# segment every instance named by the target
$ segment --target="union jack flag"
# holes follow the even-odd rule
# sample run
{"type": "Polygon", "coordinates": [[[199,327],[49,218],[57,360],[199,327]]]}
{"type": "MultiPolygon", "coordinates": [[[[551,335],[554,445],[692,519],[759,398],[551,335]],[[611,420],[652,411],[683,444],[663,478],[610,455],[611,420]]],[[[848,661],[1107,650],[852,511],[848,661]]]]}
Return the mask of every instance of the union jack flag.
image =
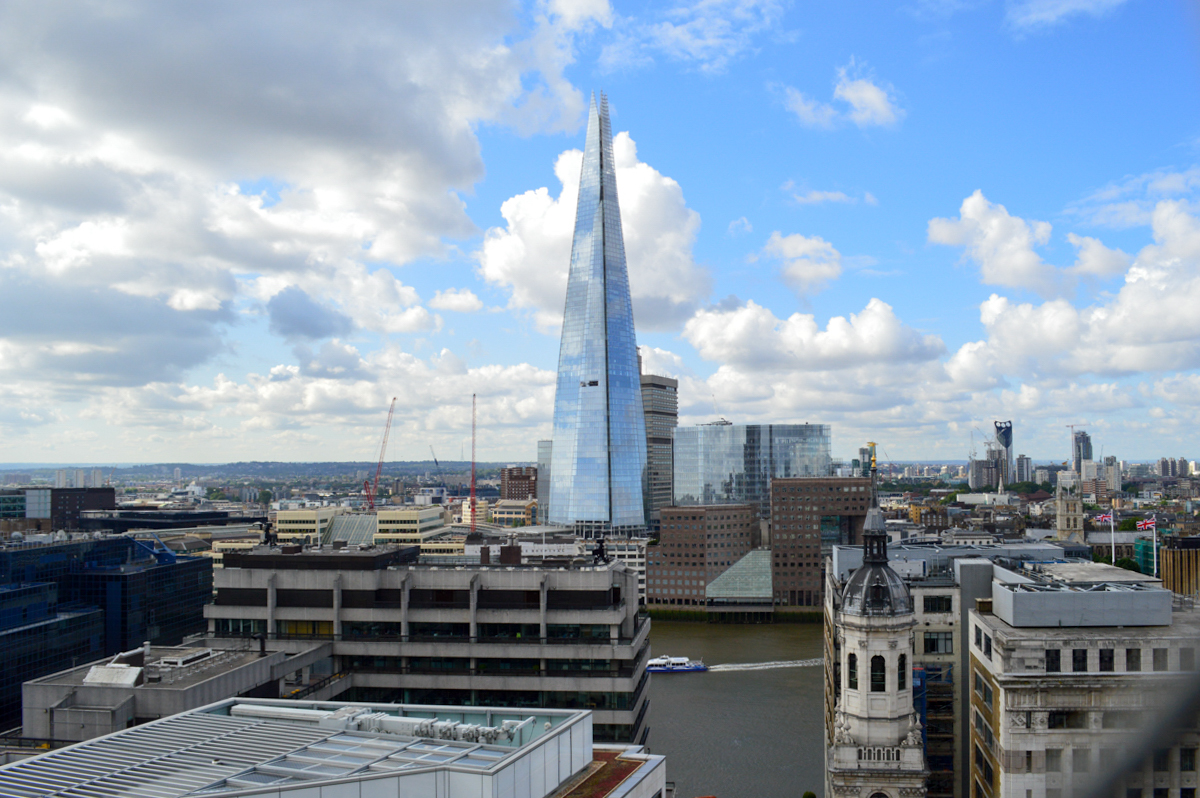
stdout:
{"type": "Polygon", "coordinates": [[[1113,516],[1110,514],[1103,514],[1096,517],[1095,520],[1097,522],[1110,522],[1113,520],[1113,516]]]}
{"type": "Polygon", "coordinates": [[[1138,521],[1136,525],[1138,530],[1140,531],[1156,529],[1156,520],[1153,518],[1138,521]]]}

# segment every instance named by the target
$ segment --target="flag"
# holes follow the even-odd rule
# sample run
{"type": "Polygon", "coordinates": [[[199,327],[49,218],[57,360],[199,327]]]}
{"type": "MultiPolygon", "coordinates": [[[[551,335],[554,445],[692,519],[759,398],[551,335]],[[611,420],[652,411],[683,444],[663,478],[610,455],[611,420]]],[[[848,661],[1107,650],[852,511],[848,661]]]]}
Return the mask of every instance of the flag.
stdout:
{"type": "Polygon", "coordinates": [[[1096,517],[1095,520],[1097,522],[1110,522],[1113,520],[1113,516],[1110,514],[1103,514],[1096,517]]]}
{"type": "Polygon", "coordinates": [[[1149,519],[1138,521],[1136,525],[1139,531],[1150,530],[1156,529],[1156,521],[1153,517],[1149,519]]]}

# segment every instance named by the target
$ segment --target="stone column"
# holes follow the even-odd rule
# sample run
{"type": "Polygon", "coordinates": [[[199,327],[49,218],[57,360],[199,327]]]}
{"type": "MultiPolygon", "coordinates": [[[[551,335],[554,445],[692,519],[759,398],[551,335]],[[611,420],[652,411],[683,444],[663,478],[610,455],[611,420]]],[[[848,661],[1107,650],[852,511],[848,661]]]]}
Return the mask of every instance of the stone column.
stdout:
{"type": "Polygon", "coordinates": [[[276,634],[276,621],[275,616],[277,605],[277,575],[273,573],[268,577],[267,584],[267,633],[269,637],[276,634]]]}

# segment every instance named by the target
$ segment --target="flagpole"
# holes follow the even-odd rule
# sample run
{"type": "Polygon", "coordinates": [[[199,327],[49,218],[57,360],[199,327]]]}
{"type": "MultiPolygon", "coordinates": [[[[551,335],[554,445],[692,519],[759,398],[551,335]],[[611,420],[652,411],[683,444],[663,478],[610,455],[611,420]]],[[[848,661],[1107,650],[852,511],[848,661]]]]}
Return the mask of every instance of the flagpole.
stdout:
{"type": "Polygon", "coordinates": [[[1157,531],[1156,518],[1154,518],[1152,527],[1153,531],[1153,567],[1154,577],[1158,579],[1157,536],[1157,531]]]}
{"type": "Polygon", "coordinates": [[[1116,559],[1115,536],[1115,511],[1110,507],[1109,519],[1110,521],[1111,547],[1111,558],[1110,562],[1115,566],[1116,559]]]}

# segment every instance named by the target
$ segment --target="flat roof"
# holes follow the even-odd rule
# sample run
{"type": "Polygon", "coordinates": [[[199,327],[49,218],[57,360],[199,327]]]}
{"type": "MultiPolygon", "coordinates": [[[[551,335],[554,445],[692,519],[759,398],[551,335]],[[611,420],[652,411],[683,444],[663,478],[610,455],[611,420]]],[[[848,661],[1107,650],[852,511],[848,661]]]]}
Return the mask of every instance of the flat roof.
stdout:
{"type": "MultiPolygon", "coordinates": [[[[147,666],[141,667],[128,667],[120,670],[143,671],[144,682],[136,686],[140,689],[183,689],[244,666],[260,659],[257,644],[252,649],[238,650],[180,646],[174,647],[152,646],[147,666]]],[[[114,657],[107,657],[29,681],[39,684],[79,686],[86,684],[90,686],[122,686],[117,680],[104,684],[94,681],[85,681],[94,667],[104,668],[114,657]]],[[[277,652],[268,649],[268,656],[277,652]]]]}
{"type": "MultiPolygon", "coordinates": [[[[379,780],[381,789],[394,795],[399,786],[395,777],[418,776],[422,785],[438,770],[492,777],[521,761],[524,767],[539,767],[539,759],[526,759],[554,737],[566,740],[554,746],[552,783],[562,783],[560,773],[575,774],[592,760],[590,710],[506,709],[386,704],[355,704],[239,698],[230,699],[0,767],[0,794],[20,798],[50,795],[77,796],[119,795],[146,798],[258,794],[280,795],[358,781],[379,780]]],[[[541,768],[548,768],[551,756],[540,757],[541,768]]]]}

